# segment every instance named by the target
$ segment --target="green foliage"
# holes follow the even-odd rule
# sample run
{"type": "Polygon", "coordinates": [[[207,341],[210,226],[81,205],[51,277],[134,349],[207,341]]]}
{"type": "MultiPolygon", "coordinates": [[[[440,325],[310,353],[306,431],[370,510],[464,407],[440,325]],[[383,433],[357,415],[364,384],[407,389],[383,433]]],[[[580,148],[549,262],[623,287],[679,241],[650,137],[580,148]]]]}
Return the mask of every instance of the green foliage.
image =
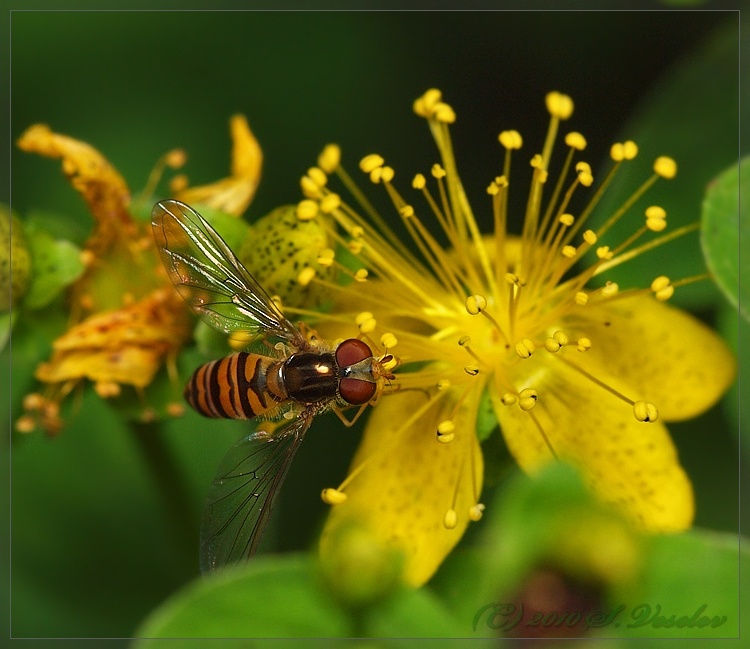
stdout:
{"type": "MultiPolygon", "coordinates": [[[[666,74],[622,131],[620,137],[634,140],[640,147],[636,160],[625,164],[594,213],[594,223],[601,225],[652,172],[653,161],[659,156],[666,155],[675,159],[678,167],[677,176],[671,180],[660,180],[630,210],[625,220],[630,226],[612,232],[632,231],[634,222],[640,225],[646,206],[661,205],[667,212],[668,232],[699,221],[704,192],[719,171],[736,160],[738,124],[738,42],[736,25],[728,25],[712,35],[693,55],[666,74]]],[[[621,287],[648,286],[653,279],[663,273],[664,258],[657,251],[639,257],[637,263],[628,263],[603,274],[600,279],[616,281],[621,287]]],[[[671,279],[677,279],[701,274],[705,271],[695,235],[686,235],[669,244],[669,264],[671,279]]],[[[705,306],[716,301],[716,291],[709,282],[702,282],[676,292],[671,301],[678,305],[692,307],[705,306]]],[[[744,68],[750,55],[745,47],[742,52],[744,68]]],[[[614,233],[605,243],[620,240],[614,233]]]]}
{"type": "Polygon", "coordinates": [[[744,319],[750,319],[750,287],[746,283],[739,284],[739,239],[750,237],[750,206],[746,200],[740,201],[740,196],[750,196],[750,158],[744,157],[739,164],[734,164],[716,177],[707,190],[703,205],[702,226],[702,245],[707,264],[721,290],[732,305],[739,306],[744,319]]]}

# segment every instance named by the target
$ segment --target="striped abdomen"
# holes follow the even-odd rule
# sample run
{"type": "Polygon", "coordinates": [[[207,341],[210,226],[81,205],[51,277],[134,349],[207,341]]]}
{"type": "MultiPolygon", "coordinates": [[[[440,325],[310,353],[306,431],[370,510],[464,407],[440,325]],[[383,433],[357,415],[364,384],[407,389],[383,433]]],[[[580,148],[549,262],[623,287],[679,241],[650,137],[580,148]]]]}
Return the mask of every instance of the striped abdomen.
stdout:
{"type": "Polygon", "coordinates": [[[281,368],[283,361],[255,354],[241,352],[204,364],[196,370],[185,388],[185,398],[194,409],[204,416],[220,418],[251,419],[270,410],[289,398],[281,378],[281,368]]]}

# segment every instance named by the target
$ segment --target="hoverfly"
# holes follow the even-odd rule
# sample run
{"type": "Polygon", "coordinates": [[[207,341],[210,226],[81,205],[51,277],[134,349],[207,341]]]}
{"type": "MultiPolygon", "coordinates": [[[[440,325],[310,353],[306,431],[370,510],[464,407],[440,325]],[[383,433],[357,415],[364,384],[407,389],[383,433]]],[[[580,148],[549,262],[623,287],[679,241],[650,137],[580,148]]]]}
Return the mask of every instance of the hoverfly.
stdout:
{"type": "Polygon", "coordinates": [[[185,389],[185,398],[198,413],[209,417],[252,419],[261,415],[271,418],[288,417],[289,421],[273,434],[262,429],[243,438],[232,447],[222,461],[208,496],[201,528],[200,564],[203,572],[250,557],[257,548],[270,515],[276,494],[284,480],[291,462],[315,416],[332,409],[349,425],[339,409],[359,405],[361,410],[379,397],[385,380],[394,378],[386,368],[394,363],[390,354],[375,358],[369,345],[358,337],[345,340],[333,348],[317,341],[316,334],[304,325],[294,326],[239,260],[217,232],[194,209],[174,199],[157,202],[152,211],[152,224],[159,253],[174,285],[195,312],[215,328],[227,334],[247,332],[263,340],[279,339],[274,348],[282,352],[276,357],[242,351],[202,365],[194,372],[185,389]]]}

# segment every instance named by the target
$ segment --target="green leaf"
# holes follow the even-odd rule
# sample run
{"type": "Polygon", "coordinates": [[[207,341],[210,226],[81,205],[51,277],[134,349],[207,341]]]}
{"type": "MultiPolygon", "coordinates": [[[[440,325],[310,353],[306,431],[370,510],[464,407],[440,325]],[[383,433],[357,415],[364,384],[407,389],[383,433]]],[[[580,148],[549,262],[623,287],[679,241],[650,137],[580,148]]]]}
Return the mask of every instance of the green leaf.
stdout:
{"type": "Polygon", "coordinates": [[[192,582],[156,609],[135,633],[140,639],[133,644],[135,649],[153,646],[158,647],[158,638],[213,638],[338,637],[350,635],[351,631],[347,618],[319,588],[311,558],[305,555],[269,556],[255,557],[249,564],[229,567],[211,575],[192,582]]]}
{"type": "Polygon", "coordinates": [[[37,309],[47,305],[66,287],[77,279],[84,272],[84,267],[81,261],[79,249],[69,241],[61,240],[56,240],[45,231],[38,227],[34,222],[26,223],[26,232],[31,253],[33,274],[30,286],[24,300],[24,307],[31,309],[37,309]]]}
{"type": "MultiPolygon", "coordinates": [[[[594,213],[593,223],[600,225],[623,204],[636,188],[652,174],[652,164],[657,157],[664,155],[674,158],[678,166],[677,176],[671,180],[660,179],[630,210],[616,228],[601,241],[602,245],[616,245],[641,225],[645,208],[651,205],[661,205],[667,212],[668,228],[664,234],[698,222],[704,190],[720,170],[737,159],[738,106],[738,65],[747,65],[750,49],[745,47],[739,55],[736,17],[695,50],[692,57],[667,73],[620,134],[621,139],[633,139],[639,146],[638,158],[623,165],[594,213]]],[[[688,234],[601,275],[597,280],[614,280],[623,288],[648,286],[656,276],[667,274],[674,280],[705,273],[697,236],[688,234]]],[[[684,307],[706,306],[717,300],[717,291],[710,282],[700,282],[676,291],[672,302],[684,307]]]]}
{"type": "Polygon", "coordinates": [[[735,535],[723,534],[702,530],[695,530],[681,535],[660,535],[652,538],[643,569],[643,577],[637,587],[619,594],[625,607],[618,618],[618,634],[628,637],[701,638],[737,638],[741,621],[745,627],[750,623],[750,609],[739,610],[739,573],[750,574],[750,542],[735,535]]]}
{"type": "Polygon", "coordinates": [[[701,233],[703,249],[707,264],[713,274],[718,285],[731,304],[738,306],[745,319],[750,319],[750,287],[747,283],[739,284],[739,239],[750,237],[750,206],[747,201],[739,202],[740,193],[746,196],[750,195],[750,158],[746,157],[723,172],[709,185],[703,205],[702,229],[701,233]],[[738,293],[742,289],[742,296],[738,293]]]}
{"type": "Polygon", "coordinates": [[[365,613],[365,635],[369,637],[437,638],[468,637],[471,623],[465,620],[462,623],[454,617],[451,611],[427,589],[413,590],[404,588],[365,613]]]}

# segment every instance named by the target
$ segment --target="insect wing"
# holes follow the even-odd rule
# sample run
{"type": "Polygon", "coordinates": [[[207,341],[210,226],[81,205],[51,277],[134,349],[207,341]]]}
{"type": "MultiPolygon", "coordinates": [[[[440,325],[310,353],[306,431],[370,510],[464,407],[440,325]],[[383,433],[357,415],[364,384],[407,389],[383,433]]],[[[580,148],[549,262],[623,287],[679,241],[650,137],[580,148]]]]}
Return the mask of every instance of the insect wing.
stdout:
{"type": "Polygon", "coordinates": [[[255,552],[268,522],[277,493],[285,478],[292,460],[310,425],[312,419],[299,417],[273,435],[260,431],[247,436],[235,444],[223,459],[208,495],[201,528],[201,542],[200,557],[201,571],[205,573],[226,564],[245,560],[255,552]]]}
{"type": "Polygon", "coordinates": [[[176,288],[193,310],[222,332],[249,331],[254,334],[276,336],[290,340],[300,335],[297,330],[283,315],[264,290],[242,264],[217,232],[195,211],[184,203],[171,199],[156,203],[152,211],[152,224],[157,245],[163,262],[176,288]]]}

